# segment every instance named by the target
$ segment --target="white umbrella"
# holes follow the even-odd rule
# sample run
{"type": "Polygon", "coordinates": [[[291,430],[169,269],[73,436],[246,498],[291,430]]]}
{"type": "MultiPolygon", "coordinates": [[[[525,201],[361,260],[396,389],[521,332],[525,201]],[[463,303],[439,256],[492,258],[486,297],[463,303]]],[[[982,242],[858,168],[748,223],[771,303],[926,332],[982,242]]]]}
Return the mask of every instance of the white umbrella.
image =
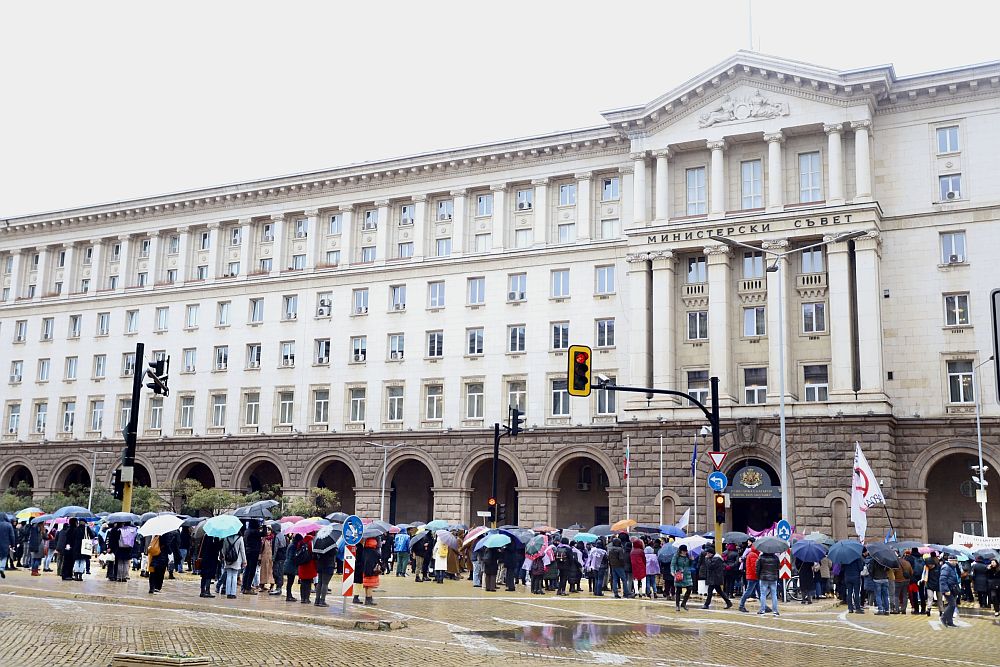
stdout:
{"type": "Polygon", "coordinates": [[[679,548],[682,545],[687,546],[689,550],[700,547],[712,541],[699,535],[693,535],[691,536],[676,540],[673,544],[679,548]]]}
{"type": "Polygon", "coordinates": [[[165,534],[179,529],[184,520],[178,516],[170,515],[161,515],[150,519],[139,528],[138,534],[145,537],[165,534]]]}

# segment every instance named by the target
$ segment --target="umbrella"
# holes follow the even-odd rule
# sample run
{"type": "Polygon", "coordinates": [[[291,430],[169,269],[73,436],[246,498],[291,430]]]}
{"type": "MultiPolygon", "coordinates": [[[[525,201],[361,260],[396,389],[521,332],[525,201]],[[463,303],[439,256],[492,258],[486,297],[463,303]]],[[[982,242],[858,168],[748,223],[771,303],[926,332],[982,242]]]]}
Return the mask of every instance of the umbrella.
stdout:
{"type": "Polygon", "coordinates": [[[485,537],[482,542],[485,548],[497,548],[505,546],[511,543],[511,538],[505,534],[497,533],[492,533],[485,537]]]}
{"type": "Polygon", "coordinates": [[[330,551],[337,547],[337,542],[342,532],[339,526],[332,524],[327,526],[323,526],[318,532],[313,542],[312,549],[313,552],[322,554],[330,551]]]}
{"type": "Polygon", "coordinates": [[[826,549],[819,543],[815,541],[804,539],[791,546],[791,550],[794,557],[806,563],[819,563],[826,555],[826,549]]]}
{"type": "Polygon", "coordinates": [[[547,525],[541,524],[533,526],[531,530],[537,533],[547,533],[556,532],[560,529],[547,525]]]}
{"type": "Polygon", "coordinates": [[[660,533],[664,535],[680,538],[687,536],[684,530],[676,526],[672,525],[660,525],[660,533]]]}
{"type": "Polygon", "coordinates": [[[205,534],[212,537],[223,538],[237,534],[242,527],[242,523],[236,516],[225,514],[216,516],[210,517],[201,527],[205,534]]]}
{"type": "Polygon", "coordinates": [[[598,536],[590,533],[582,532],[576,534],[572,540],[585,543],[591,543],[596,542],[599,538],[598,536]]]}
{"type": "Polygon", "coordinates": [[[51,514],[43,514],[43,515],[33,518],[30,523],[33,525],[39,524],[56,518],[51,514]]]}
{"type": "Polygon", "coordinates": [[[489,529],[484,526],[480,526],[475,528],[468,532],[462,542],[462,547],[467,546],[481,536],[487,533],[489,529]]]}
{"type": "Polygon", "coordinates": [[[698,535],[693,535],[691,536],[676,540],[673,544],[677,547],[686,546],[690,549],[699,548],[711,540],[698,535]]]}
{"type": "Polygon", "coordinates": [[[139,515],[129,512],[115,512],[105,517],[105,521],[107,524],[120,523],[137,523],[140,519],[139,515]]]}
{"type": "Polygon", "coordinates": [[[154,512],[147,512],[140,516],[140,523],[144,523],[158,515],[154,512]]]}
{"type": "Polygon", "coordinates": [[[56,510],[53,514],[56,518],[69,517],[73,513],[81,512],[85,515],[89,515],[92,513],[85,507],[69,505],[71,506],[65,506],[56,510]]]}
{"type": "Polygon", "coordinates": [[[648,525],[644,524],[638,524],[632,528],[631,532],[641,533],[648,534],[659,534],[660,530],[659,526],[648,525]]]}
{"type": "Polygon", "coordinates": [[[14,515],[15,519],[21,521],[33,518],[45,514],[44,510],[36,507],[29,507],[18,511],[14,515]]]}
{"type": "Polygon", "coordinates": [[[292,525],[282,531],[286,534],[298,534],[305,535],[312,532],[318,532],[319,529],[323,527],[318,523],[305,519],[292,525]]]}
{"type": "Polygon", "coordinates": [[[750,535],[741,531],[731,531],[723,534],[723,543],[734,543],[739,544],[747,541],[750,539],[750,535]]]}
{"type": "Polygon", "coordinates": [[[855,540],[841,540],[831,545],[828,556],[832,562],[842,564],[849,564],[860,558],[864,549],[863,545],[859,542],[855,540]]]}
{"type": "MultiPolygon", "coordinates": [[[[326,516],[327,519],[335,523],[342,523],[348,519],[349,515],[343,512],[335,512],[326,516]]],[[[284,522],[284,519],[281,521],[284,522]]]]}
{"type": "Polygon", "coordinates": [[[436,534],[438,541],[445,543],[449,548],[458,550],[459,546],[457,538],[452,534],[449,531],[441,529],[436,534]]]}
{"type": "Polygon", "coordinates": [[[961,545],[956,544],[952,544],[947,546],[942,547],[941,551],[945,554],[949,555],[960,556],[964,555],[968,556],[972,554],[971,550],[961,545]]]}
{"type": "Polygon", "coordinates": [[[660,563],[669,563],[673,557],[673,555],[679,550],[675,543],[669,543],[660,548],[660,549],[657,553],[657,558],[660,563]]]}
{"type": "Polygon", "coordinates": [[[600,537],[604,537],[612,535],[614,532],[609,524],[602,524],[600,525],[596,525],[592,527],[586,532],[597,535],[600,537]]]}
{"type": "Polygon", "coordinates": [[[401,529],[397,526],[393,525],[389,530],[388,533],[392,535],[393,535],[397,534],[401,532],[401,529]]]}
{"type": "Polygon", "coordinates": [[[392,524],[381,520],[376,520],[369,525],[381,527],[386,534],[396,527],[392,524]]]}
{"type": "Polygon", "coordinates": [[[889,544],[894,548],[908,551],[914,548],[918,548],[922,547],[924,543],[912,540],[896,542],[889,544]]]}
{"type": "Polygon", "coordinates": [[[545,548],[548,544],[548,540],[547,536],[543,534],[539,534],[532,538],[526,545],[526,554],[531,555],[537,554],[545,548]]]}
{"type": "Polygon", "coordinates": [[[274,518],[269,508],[262,505],[259,503],[273,502],[275,501],[258,501],[260,502],[237,508],[233,513],[234,516],[243,519],[254,519],[261,520],[265,519],[269,520],[274,518]]]}
{"type": "Polygon", "coordinates": [[[154,536],[172,532],[177,530],[184,521],[176,516],[167,514],[155,517],[144,523],[138,530],[139,535],[144,536],[154,536]]]}
{"type": "Polygon", "coordinates": [[[771,536],[759,538],[755,543],[755,545],[758,550],[764,553],[771,553],[776,554],[789,550],[789,543],[779,538],[771,536]]]}
{"type": "Polygon", "coordinates": [[[426,538],[430,534],[429,531],[422,530],[417,532],[413,537],[412,535],[410,542],[411,548],[418,543],[426,538]]]}
{"type": "Polygon", "coordinates": [[[430,531],[436,531],[446,529],[450,526],[446,520],[433,520],[425,525],[426,529],[430,531]]]}
{"type": "Polygon", "coordinates": [[[362,539],[376,538],[380,538],[387,534],[385,530],[378,526],[369,525],[364,528],[362,535],[362,539]]]}
{"type": "Polygon", "coordinates": [[[637,525],[637,521],[630,519],[624,519],[620,520],[611,526],[611,530],[614,532],[628,531],[631,527],[637,525]]]}
{"type": "Polygon", "coordinates": [[[985,560],[990,560],[1000,558],[1000,555],[997,550],[986,548],[980,549],[974,552],[974,555],[981,557],[985,560]]]}
{"type": "Polygon", "coordinates": [[[195,528],[207,519],[204,517],[189,517],[182,522],[181,527],[184,528],[195,528]]]}
{"type": "Polygon", "coordinates": [[[294,515],[289,516],[281,517],[278,521],[282,523],[286,522],[295,523],[304,519],[300,516],[294,515]]]}
{"type": "Polygon", "coordinates": [[[881,543],[872,543],[867,546],[868,552],[874,560],[888,568],[895,568],[900,567],[899,557],[889,544],[881,543]]]}

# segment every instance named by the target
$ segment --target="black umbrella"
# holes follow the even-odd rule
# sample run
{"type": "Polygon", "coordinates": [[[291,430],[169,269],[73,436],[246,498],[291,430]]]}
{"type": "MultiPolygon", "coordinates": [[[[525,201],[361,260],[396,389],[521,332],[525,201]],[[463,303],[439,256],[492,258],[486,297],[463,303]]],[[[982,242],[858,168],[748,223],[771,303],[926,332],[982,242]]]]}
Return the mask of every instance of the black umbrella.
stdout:
{"type": "Polygon", "coordinates": [[[750,538],[750,534],[740,531],[731,531],[723,534],[723,543],[735,543],[737,544],[747,542],[750,538]]]}
{"type": "Polygon", "coordinates": [[[342,523],[348,519],[349,515],[343,512],[334,512],[324,517],[334,523],[342,523]]]}
{"type": "Polygon", "coordinates": [[[629,532],[649,534],[660,534],[660,529],[658,525],[656,526],[644,524],[639,524],[633,527],[629,532]]]}
{"type": "Polygon", "coordinates": [[[591,527],[587,532],[596,535],[600,537],[606,537],[614,534],[609,524],[602,524],[591,527]]]}
{"type": "MultiPolygon", "coordinates": [[[[274,518],[269,509],[258,504],[258,502],[250,505],[241,507],[236,509],[233,514],[238,518],[245,519],[270,520],[274,518]]],[[[273,501],[260,501],[263,502],[275,502],[273,501]]]]}
{"type": "Polygon", "coordinates": [[[186,519],[185,519],[181,525],[181,527],[194,528],[207,519],[204,517],[191,517],[186,519]]]}
{"type": "Polygon", "coordinates": [[[888,568],[896,568],[900,567],[899,557],[893,549],[888,544],[882,543],[871,543],[866,546],[869,554],[874,560],[888,568]]]}
{"type": "Polygon", "coordinates": [[[759,538],[755,543],[755,545],[758,550],[764,553],[770,553],[775,554],[783,552],[789,549],[789,545],[786,541],[776,537],[770,536],[759,538]]]}
{"type": "Polygon", "coordinates": [[[364,539],[381,537],[388,532],[380,526],[374,524],[370,524],[363,529],[362,538],[364,539]]]}
{"type": "Polygon", "coordinates": [[[312,546],[312,552],[322,554],[330,551],[336,547],[342,531],[340,526],[336,524],[332,524],[327,526],[323,526],[317,533],[312,546]]]}

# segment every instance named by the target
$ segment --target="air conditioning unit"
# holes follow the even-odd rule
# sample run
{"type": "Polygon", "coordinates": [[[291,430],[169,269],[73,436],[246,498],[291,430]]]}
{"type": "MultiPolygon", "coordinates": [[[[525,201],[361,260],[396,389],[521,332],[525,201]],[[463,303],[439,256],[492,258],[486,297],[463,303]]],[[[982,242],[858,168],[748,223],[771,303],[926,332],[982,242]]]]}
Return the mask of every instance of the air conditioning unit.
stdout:
{"type": "Polygon", "coordinates": [[[8,430],[8,434],[15,434],[17,433],[17,429],[14,427],[9,427],[8,430]]]}
{"type": "Polygon", "coordinates": [[[452,214],[444,214],[444,213],[438,215],[438,220],[441,221],[445,221],[452,220],[453,216],[452,214]]]}
{"type": "Polygon", "coordinates": [[[518,210],[531,210],[532,208],[532,204],[531,204],[523,202],[518,204],[518,210]]]}
{"type": "Polygon", "coordinates": [[[390,359],[393,360],[397,360],[401,358],[401,353],[394,351],[390,353],[390,359]]]}
{"type": "Polygon", "coordinates": [[[259,368],[261,362],[257,361],[251,361],[247,363],[247,368],[252,369],[254,369],[259,368]]]}
{"type": "Polygon", "coordinates": [[[407,304],[403,303],[396,303],[394,304],[393,305],[393,309],[396,310],[405,310],[407,304]]]}
{"type": "Polygon", "coordinates": [[[409,226],[413,225],[413,220],[411,219],[405,218],[400,220],[400,226],[409,226]]]}
{"type": "Polygon", "coordinates": [[[25,341],[25,337],[20,335],[15,337],[15,342],[23,342],[25,341]]]}
{"type": "Polygon", "coordinates": [[[366,354],[354,354],[353,358],[355,362],[365,362],[366,358],[366,354]]]}
{"type": "Polygon", "coordinates": [[[18,383],[22,381],[22,376],[18,375],[11,375],[10,378],[10,382],[13,383],[18,383]]]}
{"type": "Polygon", "coordinates": [[[367,314],[368,310],[368,308],[359,306],[355,308],[355,314],[367,314]]]}
{"type": "Polygon", "coordinates": [[[362,225],[362,230],[368,231],[372,231],[377,230],[377,223],[373,222],[365,221],[362,225]]]}
{"type": "Polygon", "coordinates": [[[303,231],[297,231],[295,235],[296,238],[306,238],[307,236],[307,232],[303,231]]]}
{"type": "Polygon", "coordinates": [[[294,366],[294,358],[283,358],[282,361],[282,366],[286,367],[290,367],[294,366]]]}
{"type": "Polygon", "coordinates": [[[217,365],[217,370],[222,371],[228,370],[227,369],[229,364],[225,363],[221,363],[217,365]]]}
{"type": "Polygon", "coordinates": [[[329,308],[322,306],[317,309],[317,316],[321,317],[330,315],[330,313],[329,308]]]}
{"type": "Polygon", "coordinates": [[[329,357],[325,356],[321,356],[317,358],[317,364],[324,365],[329,363],[329,357]]]}
{"type": "Polygon", "coordinates": [[[330,300],[326,299],[322,299],[318,302],[321,307],[327,307],[331,306],[331,304],[330,300]]]}
{"type": "Polygon", "coordinates": [[[961,263],[964,261],[964,257],[956,254],[949,255],[949,263],[952,264],[957,263],[961,263]]]}
{"type": "Polygon", "coordinates": [[[589,491],[590,488],[590,484],[586,482],[578,482],[577,485],[577,490],[580,491],[589,491]]]}
{"type": "Polygon", "coordinates": [[[946,199],[948,200],[952,200],[957,199],[961,196],[959,191],[948,191],[946,195],[946,199]]]}

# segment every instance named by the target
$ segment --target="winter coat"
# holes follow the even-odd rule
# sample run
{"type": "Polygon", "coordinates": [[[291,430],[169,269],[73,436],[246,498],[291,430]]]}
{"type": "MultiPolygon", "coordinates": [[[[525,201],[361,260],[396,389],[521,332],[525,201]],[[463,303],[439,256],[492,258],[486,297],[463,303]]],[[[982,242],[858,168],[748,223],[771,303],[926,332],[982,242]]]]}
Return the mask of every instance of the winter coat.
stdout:
{"type": "Polygon", "coordinates": [[[245,531],[244,538],[244,545],[246,553],[249,555],[259,554],[262,549],[262,533],[257,527],[250,527],[245,531]]]}
{"type": "Polygon", "coordinates": [[[632,579],[641,580],[645,579],[646,573],[646,561],[644,551],[641,549],[633,546],[630,552],[631,569],[632,579]]]}
{"type": "Polygon", "coordinates": [[[813,570],[813,562],[804,562],[796,559],[796,568],[797,566],[800,582],[800,588],[805,590],[807,593],[811,593],[814,587],[815,577],[813,570]]]}
{"type": "Polygon", "coordinates": [[[0,513],[0,557],[6,558],[10,548],[14,545],[16,538],[15,532],[13,526],[9,523],[4,515],[0,513]]]}
{"type": "Polygon", "coordinates": [[[759,581],[764,582],[773,582],[779,580],[779,574],[780,562],[779,557],[775,554],[762,553],[757,560],[757,572],[759,581]]]}
{"type": "Polygon", "coordinates": [[[200,542],[198,558],[201,560],[199,570],[213,575],[217,572],[222,542],[219,538],[208,536],[206,535],[200,542]]]}
{"type": "Polygon", "coordinates": [[[631,567],[631,555],[632,545],[627,539],[622,542],[622,547],[624,554],[623,561],[623,565],[626,573],[630,573],[631,567]]]}
{"type": "Polygon", "coordinates": [[[698,580],[707,580],[708,576],[708,565],[710,560],[714,554],[708,551],[703,551],[699,556],[697,562],[698,580]]]}
{"type": "Polygon", "coordinates": [[[294,556],[297,544],[293,542],[287,545],[282,573],[286,576],[295,577],[297,573],[297,567],[294,561],[294,556]]]}
{"type": "Polygon", "coordinates": [[[729,548],[723,553],[724,568],[726,573],[733,574],[737,572],[739,567],[739,556],[735,549],[736,548],[729,548]]]}
{"type": "Polygon", "coordinates": [[[931,558],[925,561],[925,567],[928,571],[926,589],[934,591],[939,591],[940,564],[935,558],[931,558]]]}
{"type": "Polygon", "coordinates": [[[361,550],[359,568],[362,572],[364,577],[372,577],[378,574],[377,569],[380,562],[380,551],[376,548],[365,547],[361,550]]]}
{"type": "Polygon", "coordinates": [[[335,573],[337,561],[337,549],[330,549],[330,550],[322,554],[317,555],[317,570],[319,574],[332,575],[335,573]]]}
{"type": "Polygon", "coordinates": [[[831,572],[832,562],[827,556],[823,556],[825,557],[820,561],[820,571],[819,576],[823,579],[829,579],[831,576],[831,572]]]}
{"type": "Polygon", "coordinates": [[[297,574],[301,582],[311,580],[317,577],[318,573],[315,559],[311,558],[312,552],[313,535],[305,535],[297,550],[298,551],[305,549],[309,552],[310,556],[309,560],[303,565],[298,565],[297,574]]]}
{"type": "Polygon", "coordinates": [[[751,551],[747,554],[745,562],[746,574],[746,579],[749,581],[754,581],[758,579],[757,565],[760,553],[755,547],[751,547],[751,551]]]}
{"type": "Polygon", "coordinates": [[[691,560],[689,556],[683,556],[678,550],[674,555],[671,561],[670,568],[670,574],[673,578],[677,572],[681,572],[683,576],[680,581],[675,581],[675,586],[682,587],[690,587],[693,585],[691,571],[691,560]]]}
{"type": "Polygon", "coordinates": [[[646,568],[646,576],[660,574],[660,565],[656,555],[653,551],[652,547],[646,547],[644,551],[645,552],[646,568]]]}
{"type": "Polygon", "coordinates": [[[960,589],[961,585],[960,576],[956,568],[946,561],[941,565],[939,575],[939,590],[943,593],[947,591],[954,593],[960,589]]]}
{"type": "Polygon", "coordinates": [[[889,578],[889,568],[875,560],[873,558],[869,565],[869,572],[873,581],[887,581],[889,578]]]}
{"type": "Polygon", "coordinates": [[[711,558],[707,558],[705,564],[705,580],[708,587],[721,586],[724,582],[724,561],[721,555],[713,555],[711,558]]]}
{"type": "Polygon", "coordinates": [[[399,532],[393,539],[393,550],[396,552],[408,552],[410,549],[410,537],[404,532],[399,532]]]}
{"type": "Polygon", "coordinates": [[[590,549],[585,566],[588,571],[599,572],[608,570],[608,552],[597,546],[595,546],[590,549]]]}
{"type": "Polygon", "coordinates": [[[225,569],[234,569],[239,570],[247,561],[244,539],[240,536],[233,536],[223,539],[220,551],[221,558],[224,562],[225,569]],[[232,544],[236,554],[235,560],[229,562],[226,558],[226,553],[230,544],[232,544]]]}
{"type": "Polygon", "coordinates": [[[903,583],[909,582],[912,578],[913,572],[913,567],[911,563],[907,559],[903,558],[904,559],[900,559],[901,566],[899,569],[902,575],[902,579],[896,580],[903,583]]]}
{"type": "Polygon", "coordinates": [[[42,536],[41,532],[42,528],[41,524],[30,525],[30,530],[28,540],[29,551],[32,555],[34,557],[40,556],[42,549],[42,536]]]}
{"type": "Polygon", "coordinates": [[[609,565],[611,569],[616,569],[624,568],[625,553],[620,543],[612,542],[607,551],[609,565]]]}
{"type": "Polygon", "coordinates": [[[850,563],[841,566],[841,570],[844,577],[844,581],[845,585],[854,584],[859,584],[861,580],[861,573],[864,563],[860,557],[850,563]]]}
{"type": "Polygon", "coordinates": [[[988,590],[988,577],[989,579],[987,563],[982,562],[976,562],[972,564],[972,570],[973,584],[977,592],[984,592],[988,590]]]}

